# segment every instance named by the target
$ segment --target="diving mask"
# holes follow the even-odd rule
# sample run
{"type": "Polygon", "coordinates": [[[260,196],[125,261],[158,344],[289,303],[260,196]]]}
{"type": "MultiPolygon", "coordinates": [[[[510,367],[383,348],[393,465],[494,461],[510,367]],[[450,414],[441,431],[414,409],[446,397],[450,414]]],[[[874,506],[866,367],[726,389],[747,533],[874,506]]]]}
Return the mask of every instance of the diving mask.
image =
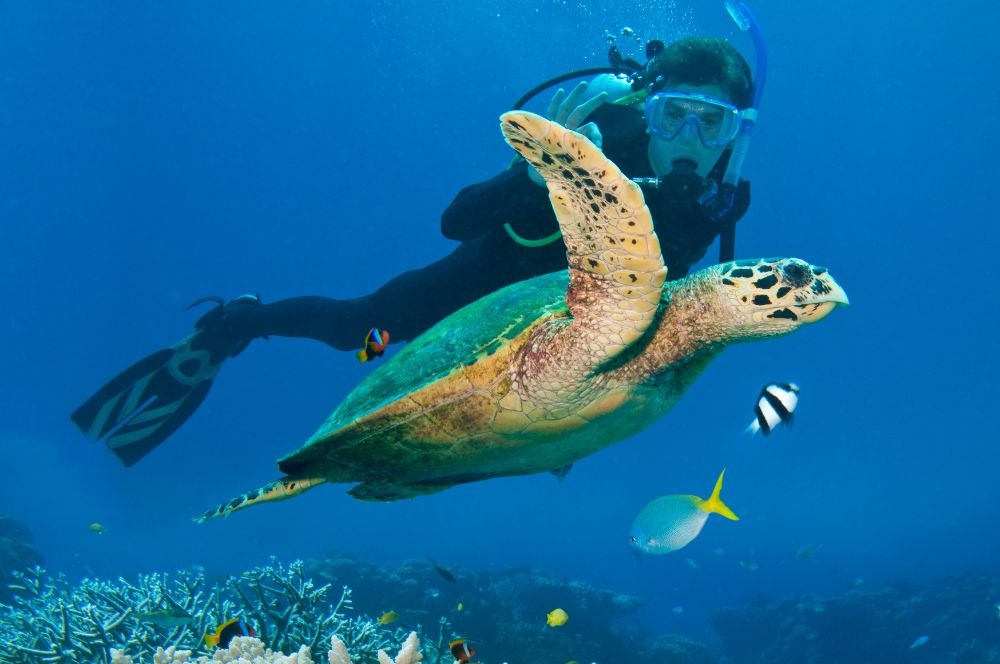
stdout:
{"type": "Polygon", "coordinates": [[[650,132],[667,140],[674,140],[687,126],[696,131],[705,148],[716,148],[726,146],[735,139],[740,129],[743,116],[743,112],[735,106],[722,100],[695,93],[669,92],[660,92],[648,97],[645,106],[645,116],[650,132]]]}

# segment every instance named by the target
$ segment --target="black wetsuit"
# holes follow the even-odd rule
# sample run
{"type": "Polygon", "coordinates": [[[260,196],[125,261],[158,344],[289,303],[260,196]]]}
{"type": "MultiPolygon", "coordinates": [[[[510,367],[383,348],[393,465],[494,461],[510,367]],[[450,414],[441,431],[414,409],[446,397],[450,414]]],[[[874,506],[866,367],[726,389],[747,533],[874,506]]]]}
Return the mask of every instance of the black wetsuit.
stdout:
{"type": "MultiPolygon", "coordinates": [[[[539,248],[526,248],[514,242],[502,227],[507,222],[523,238],[536,239],[548,236],[558,229],[546,189],[529,180],[526,165],[523,161],[487,181],[465,187],[441,216],[443,236],[462,242],[452,253],[431,265],[401,274],[370,295],[346,301],[318,296],[295,297],[260,306],[233,320],[233,332],[251,337],[280,336],[313,338],[341,350],[359,349],[371,326],[389,331],[392,342],[412,339],[449,314],[504,285],[566,268],[565,246],[560,240],[539,248]]],[[[681,278],[705,253],[725,224],[734,224],[744,215],[750,203],[749,182],[740,181],[733,207],[721,224],[708,220],[697,200],[705,189],[699,177],[693,185],[691,178],[668,179],[660,188],[644,188],[645,200],[651,212],[668,268],[668,279],[681,278]]],[[[648,138],[642,113],[631,108],[605,104],[589,115],[602,131],[604,153],[629,177],[653,177],[647,154],[648,138]]],[[[728,151],[708,176],[720,182],[728,160],[728,151]]]]}

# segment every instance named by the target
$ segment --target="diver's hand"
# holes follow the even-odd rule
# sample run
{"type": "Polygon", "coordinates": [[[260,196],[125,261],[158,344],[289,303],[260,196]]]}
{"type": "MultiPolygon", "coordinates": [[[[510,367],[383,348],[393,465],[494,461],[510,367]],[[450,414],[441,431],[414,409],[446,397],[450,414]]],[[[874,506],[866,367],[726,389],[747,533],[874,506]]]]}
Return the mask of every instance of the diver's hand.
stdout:
{"type": "MultiPolygon", "coordinates": [[[[567,96],[563,88],[558,89],[551,101],[546,113],[547,118],[558,123],[571,130],[575,130],[593,143],[598,149],[602,149],[602,135],[596,124],[592,122],[580,126],[581,122],[608,99],[607,93],[603,92],[580,104],[579,100],[589,86],[585,81],[578,84],[567,96]]],[[[529,178],[540,186],[545,186],[545,182],[541,175],[529,164],[528,171],[529,178]]]]}
{"type": "Polygon", "coordinates": [[[679,171],[675,170],[659,177],[658,190],[669,200],[676,204],[694,205],[706,190],[706,180],[693,171],[679,171]]]}

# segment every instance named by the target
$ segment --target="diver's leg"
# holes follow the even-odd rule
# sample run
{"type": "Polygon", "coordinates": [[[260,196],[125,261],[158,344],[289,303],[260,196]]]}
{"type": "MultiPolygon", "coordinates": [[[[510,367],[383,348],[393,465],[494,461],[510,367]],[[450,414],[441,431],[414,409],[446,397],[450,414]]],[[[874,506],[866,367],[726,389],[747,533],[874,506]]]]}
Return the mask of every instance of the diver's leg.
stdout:
{"type": "Polygon", "coordinates": [[[500,287],[517,280],[513,262],[499,253],[489,236],[464,243],[447,256],[424,267],[406,272],[394,278],[369,295],[347,300],[339,300],[316,296],[295,297],[263,305],[255,310],[244,328],[254,337],[269,336],[305,337],[315,339],[341,350],[361,349],[368,330],[373,327],[389,331],[391,342],[411,340],[449,314],[500,287]]]}

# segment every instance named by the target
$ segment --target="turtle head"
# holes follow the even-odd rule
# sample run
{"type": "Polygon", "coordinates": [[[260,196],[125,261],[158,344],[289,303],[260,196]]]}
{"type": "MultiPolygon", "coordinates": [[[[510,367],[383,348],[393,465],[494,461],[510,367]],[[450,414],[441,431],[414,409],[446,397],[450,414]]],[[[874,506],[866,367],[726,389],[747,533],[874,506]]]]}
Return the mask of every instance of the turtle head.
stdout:
{"type": "Polygon", "coordinates": [[[825,268],[815,266],[796,258],[742,260],[726,263],[715,267],[716,291],[720,294],[721,306],[727,312],[725,317],[733,322],[736,335],[742,338],[765,337],[788,333],[802,325],[816,322],[824,318],[838,306],[848,304],[847,295],[825,268]]]}

